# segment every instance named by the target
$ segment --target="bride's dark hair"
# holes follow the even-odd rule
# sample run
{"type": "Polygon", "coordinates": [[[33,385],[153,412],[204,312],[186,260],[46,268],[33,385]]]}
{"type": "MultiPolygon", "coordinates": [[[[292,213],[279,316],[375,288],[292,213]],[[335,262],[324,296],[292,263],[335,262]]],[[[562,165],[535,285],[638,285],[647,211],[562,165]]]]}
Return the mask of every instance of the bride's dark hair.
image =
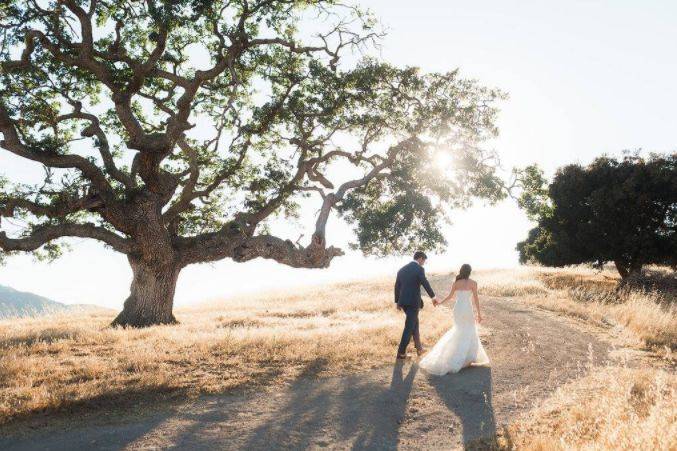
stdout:
{"type": "Polygon", "coordinates": [[[456,277],[456,281],[461,280],[465,280],[469,279],[472,269],[470,265],[468,264],[463,264],[460,269],[459,273],[456,277]]]}

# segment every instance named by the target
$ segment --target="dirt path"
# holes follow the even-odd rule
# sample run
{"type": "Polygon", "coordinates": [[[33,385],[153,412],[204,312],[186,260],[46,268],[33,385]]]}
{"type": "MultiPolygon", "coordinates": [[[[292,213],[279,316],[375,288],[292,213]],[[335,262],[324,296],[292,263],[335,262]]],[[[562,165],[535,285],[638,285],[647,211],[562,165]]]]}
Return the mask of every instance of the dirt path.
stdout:
{"type": "Polygon", "coordinates": [[[491,434],[500,426],[537,403],[565,381],[581,376],[592,367],[606,360],[609,346],[591,332],[567,319],[510,300],[485,298],[483,302],[486,320],[483,341],[492,362],[491,367],[474,367],[443,377],[429,377],[412,362],[401,364],[350,376],[319,379],[303,379],[288,385],[280,385],[258,394],[235,394],[203,398],[166,411],[128,420],[95,422],[100,424],[78,424],[76,419],[68,430],[43,429],[25,435],[0,438],[0,450],[145,449],[301,449],[326,447],[344,449],[446,449],[458,447],[475,438],[491,434]]]}

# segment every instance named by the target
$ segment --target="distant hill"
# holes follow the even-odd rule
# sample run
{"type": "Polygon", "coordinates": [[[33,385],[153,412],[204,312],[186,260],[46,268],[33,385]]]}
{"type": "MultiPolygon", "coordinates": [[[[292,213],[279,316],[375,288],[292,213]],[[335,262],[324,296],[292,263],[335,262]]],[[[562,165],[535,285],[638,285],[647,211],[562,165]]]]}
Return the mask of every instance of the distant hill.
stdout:
{"type": "Polygon", "coordinates": [[[61,314],[71,312],[96,311],[107,311],[107,309],[93,305],[85,304],[79,304],[69,305],[58,302],[32,293],[19,291],[9,287],[0,285],[0,319],[23,317],[30,317],[54,314],[61,314]]]}

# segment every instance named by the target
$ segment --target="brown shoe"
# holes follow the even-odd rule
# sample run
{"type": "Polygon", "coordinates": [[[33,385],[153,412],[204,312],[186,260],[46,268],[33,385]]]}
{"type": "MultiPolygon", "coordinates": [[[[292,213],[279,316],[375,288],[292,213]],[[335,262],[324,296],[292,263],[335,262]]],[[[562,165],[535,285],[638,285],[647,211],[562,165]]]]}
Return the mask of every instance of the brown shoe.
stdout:
{"type": "Polygon", "coordinates": [[[425,349],[423,348],[417,348],[416,352],[419,357],[423,355],[425,353],[425,349]]]}

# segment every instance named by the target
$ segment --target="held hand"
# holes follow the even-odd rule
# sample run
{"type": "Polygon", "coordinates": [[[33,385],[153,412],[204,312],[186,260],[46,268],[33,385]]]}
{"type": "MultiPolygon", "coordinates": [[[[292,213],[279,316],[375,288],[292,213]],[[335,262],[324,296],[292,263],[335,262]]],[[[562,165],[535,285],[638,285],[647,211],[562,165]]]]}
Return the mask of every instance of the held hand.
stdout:
{"type": "Polygon", "coordinates": [[[435,296],[432,300],[432,302],[435,307],[439,305],[440,303],[439,301],[435,296]]]}

